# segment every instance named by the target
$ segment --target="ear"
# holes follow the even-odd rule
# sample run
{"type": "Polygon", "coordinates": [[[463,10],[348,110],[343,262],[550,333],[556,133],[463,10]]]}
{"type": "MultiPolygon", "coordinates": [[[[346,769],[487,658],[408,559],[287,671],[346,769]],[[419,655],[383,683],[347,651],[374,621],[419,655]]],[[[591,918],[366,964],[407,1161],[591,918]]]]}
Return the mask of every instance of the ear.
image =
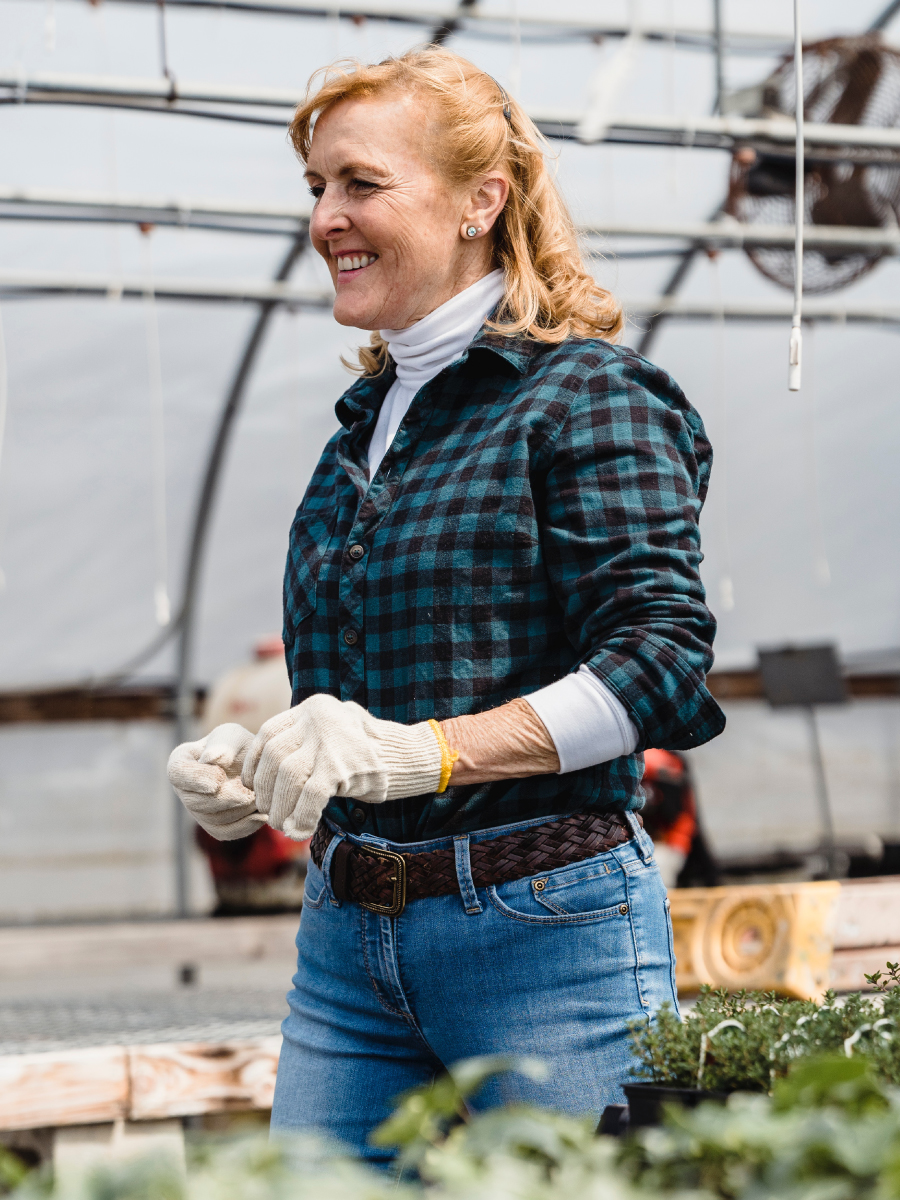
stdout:
{"type": "Polygon", "coordinates": [[[486,233],[491,229],[505,205],[509,194],[509,183],[505,176],[498,172],[491,172],[476,182],[469,196],[466,210],[465,223],[479,227],[479,232],[486,233]]]}

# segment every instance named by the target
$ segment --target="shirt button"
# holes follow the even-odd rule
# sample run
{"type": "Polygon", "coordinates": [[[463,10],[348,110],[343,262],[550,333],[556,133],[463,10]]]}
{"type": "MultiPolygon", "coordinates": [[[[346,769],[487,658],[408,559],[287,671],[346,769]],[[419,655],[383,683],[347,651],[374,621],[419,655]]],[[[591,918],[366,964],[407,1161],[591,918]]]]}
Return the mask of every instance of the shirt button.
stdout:
{"type": "Polygon", "coordinates": [[[366,812],[359,807],[355,807],[352,811],[351,815],[354,822],[359,825],[363,825],[366,820],[366,812]]]}
{"type": "Polygon", "coordinates": [[[363,546],[359,544],[354,544],[349,549],[349,555],[352,560],[359,561],[364,556],[365,550],[363,546]]]}
{"type": "Polygon", "coordinates": [[[356,630],[349,627],[343,634],[343,639],[348,646],[352,646],[356,644],[359,636],[356,630]]]}

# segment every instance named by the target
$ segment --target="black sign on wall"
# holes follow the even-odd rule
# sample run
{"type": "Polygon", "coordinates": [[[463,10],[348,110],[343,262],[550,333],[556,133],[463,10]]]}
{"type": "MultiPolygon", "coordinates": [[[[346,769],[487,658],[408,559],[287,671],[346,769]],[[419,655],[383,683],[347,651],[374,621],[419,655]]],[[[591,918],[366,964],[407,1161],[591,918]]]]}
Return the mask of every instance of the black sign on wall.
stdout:
{"type": "Polygon", "coordinates": [[[788,646],[776,649],[758,651],[760,675],[764,694],[772,707],[801,707],[805,710],[809,727],[811,756],[821,823],[821,847],[825,862],[825,878],[834,878],[838,875],[834,819],[828,791],[825,766],[815,709],[818,705],[846,703],[848,696],[836,649],[832,644],[802,647],[788,646]]]}
{"type": "Polygon", "coordinates": [[[847,692],[835,647],[830,644],[816,646],[796,647],[791,646],[759,651],[759,667],[764,695],[773,707],[799,706],[810,707],[826,704],[841,704],[847,701],[847,692]]]}

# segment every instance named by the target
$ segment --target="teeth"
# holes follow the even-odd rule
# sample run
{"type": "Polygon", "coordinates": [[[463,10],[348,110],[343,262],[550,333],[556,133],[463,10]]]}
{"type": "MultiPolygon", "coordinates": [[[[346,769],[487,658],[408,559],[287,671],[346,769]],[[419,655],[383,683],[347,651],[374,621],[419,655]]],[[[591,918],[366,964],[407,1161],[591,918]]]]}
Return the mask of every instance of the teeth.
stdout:
{"type": "Polygon", "coordinates": [[[363,254],[358,256],[338,256],[337,261],[338,271],[346,271],[364,268],[376,261],[378,256],[374,255],[363,254]]]}

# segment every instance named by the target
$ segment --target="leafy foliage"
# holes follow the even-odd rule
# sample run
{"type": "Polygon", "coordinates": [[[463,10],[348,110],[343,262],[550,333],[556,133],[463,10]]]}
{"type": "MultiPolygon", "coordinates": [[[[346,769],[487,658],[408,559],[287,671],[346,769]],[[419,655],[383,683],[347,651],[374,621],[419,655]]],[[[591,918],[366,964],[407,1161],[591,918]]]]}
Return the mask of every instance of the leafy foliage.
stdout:
{"type": "Polygon", "coordinates": [[[644,1075],[661,1082],[717,1088],[739,1087],[724,1105],[702,1104],[694,1110],[669,1109],[664,1127],[641,1130],[622,1142],[595,1136],[593,1122],[521,1105],[471,1116],[466,1103],[494,1072],[513,1069],[537,1076],[543,1068],[532,1060],[482,1057],[461,1063],[431,1085],[404,1094],[373,1140],[399,1149],[401,1170],[396,1174],[374,1170],[319,1138],[308,1136],[270,1142],[248,1137],[199,1141],[191,1146],[187,1172],[170,1159],[154,1158],[108,1166],[55,1180],[37,1171],[22,1180],[19,1168],[0,1159],[0,1177],[12,1200],[652,1200],[896,1200],[900,1195],[900,1089],[896,1088],[900,1059],[894,1048],[893,1021],[900,1018],[900,990],[887,984],[877,998],[827,996],[823,1005],[759,995],[705,992],[683,1025],[672,1010],[664,1010],[652,1025],[632,1031],[644,1075]]]}
{"type": "Polygon", "coordinates": [[[776,1087],[774,1097],[735,1093],[724,1107],[706,1104],[690,1112],[672,1112],[665,1128],[645,1131],[626,1146],[621,1164],[639,1189],[660,1195],[689,1192],[731,1200],[849,1200],[895,1196],[900,1178],[900,1101],[873,1078],[864,1059],[825,1058],[800,1064],[776,1087]]]}
{"type": "MultiPolygon", "coordinates": [[[[856,993],[838,999],[834,992],[827,992],[822,1003],[780,998],[773,993],[728,992],[704,988],[693,1010],[681,1021],[670,1007],[664,1007],[651,1024],[635,1024],[632,1029],[633,1048],[638,1064],[637,1077],[645,1081],[673,1086],[726,1091],[770,1091],[776,1081],[784,1078],[796,1061],[830,1054],[864,1058],[882,1081],[900,1085],[900,988],[883,983],[880,996],[869,997],[856,993]]],[[[871,978],[877,987],[881,973],[871,978]]]]}
{"type": "Polygon", "coordinates": [[[303,1137],[275,1143],[252,1138],[206,1141],[192,1147],[187,1174],[165,1158],[115,1165],[54,1183],[36,1173],[17,1186],[12,1200],[652,1200],[889,1200],[900,1195],[900,1093],[876,1079],[863,1056],[842,1056],[799,1062],[776,1084],[774,1095],[734,1093],[725,1106],[705,1104],[694,1110],[672,1110],[664,1128],[644,1130],[622,1143],[593,1135],[592,1122],[525,1107],[494,1110],[463,1122],[455,1119],[460,1096],[473,1093],[497,1062],[478,1060],[457,1066],[452,1076],[404,1097],[393,1117],[381,1129],[380,1140],[416,1149],[417,1175],[407,1183],[355,1161],[317,1138],[303,1137]]]}
{"type": "Polygon", "coordinates": [[[0,1195],[4,1195],[20,1185],[27,1175],[27,1169],[19,1158],[0,1145],[0,1195]]]}

